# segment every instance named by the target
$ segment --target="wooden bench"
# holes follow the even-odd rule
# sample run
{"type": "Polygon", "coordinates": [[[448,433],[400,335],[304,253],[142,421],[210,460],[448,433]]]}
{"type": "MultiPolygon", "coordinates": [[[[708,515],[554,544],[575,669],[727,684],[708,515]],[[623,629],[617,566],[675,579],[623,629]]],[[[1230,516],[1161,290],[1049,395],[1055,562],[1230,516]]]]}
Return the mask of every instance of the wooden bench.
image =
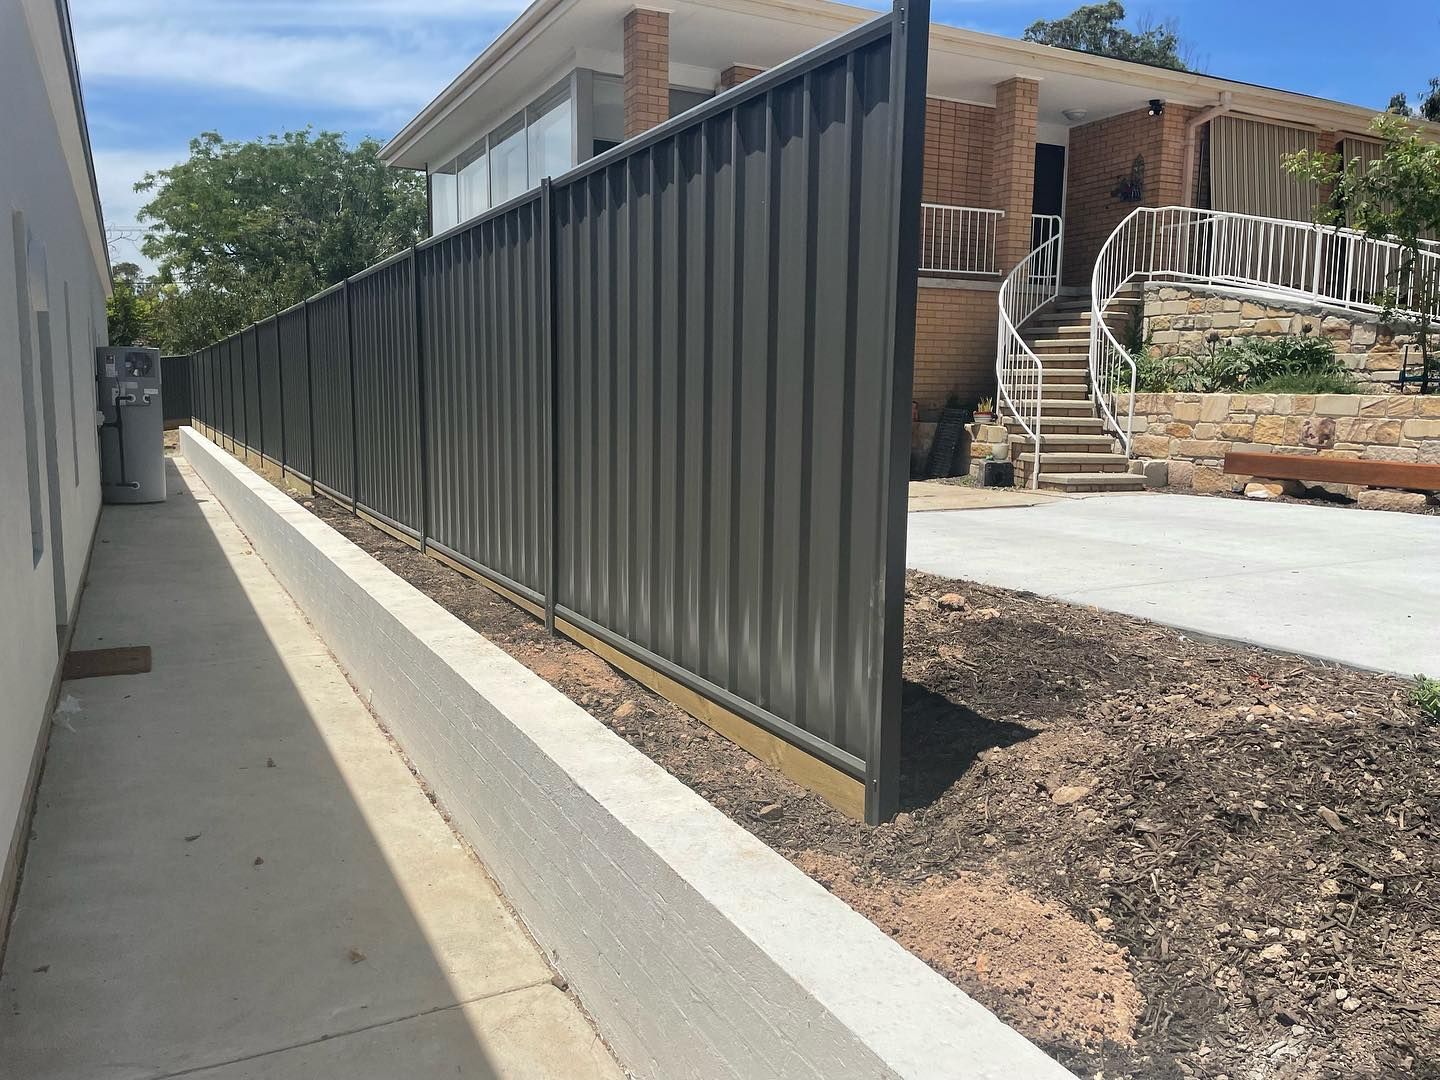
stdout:
{"type": "Polygon", "coordinates": [[[1224,460],[1224,473],[1274,480],[1290,480],[1431,492],[1440,491],[1440,464],[1429,464],[1365,460],[1245,451],[1226,453],[1224,460]]]}

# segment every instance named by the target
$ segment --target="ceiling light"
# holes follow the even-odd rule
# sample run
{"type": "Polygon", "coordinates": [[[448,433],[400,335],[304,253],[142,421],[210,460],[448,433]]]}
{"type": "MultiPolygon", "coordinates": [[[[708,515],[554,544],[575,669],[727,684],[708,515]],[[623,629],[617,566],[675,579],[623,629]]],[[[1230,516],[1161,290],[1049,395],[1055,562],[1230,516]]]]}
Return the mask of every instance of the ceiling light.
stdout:
{"type": "Polygon", "coordinates": [[[1079,123],[1085,120],[1088,114],[1088,110],[1084,108],[1070,108],[1064,110],[1062,115],[1069,121],[1075,123],[1079,123]]]}

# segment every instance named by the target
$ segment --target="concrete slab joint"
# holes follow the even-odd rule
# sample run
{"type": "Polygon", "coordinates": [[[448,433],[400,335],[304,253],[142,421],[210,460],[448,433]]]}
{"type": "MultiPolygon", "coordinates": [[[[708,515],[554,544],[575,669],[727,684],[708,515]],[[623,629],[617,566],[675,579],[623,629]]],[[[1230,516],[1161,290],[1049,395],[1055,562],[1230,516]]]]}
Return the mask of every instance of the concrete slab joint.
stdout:
{"type": "Polygon", "coordinates": [[[621,1059],[639,1076],[663,1078],[771,1077],[1058,1078],[1072,1075],[852,910],[551,687],[195,432],[182,428],[181,449],[310,619],[382,722],[387,725],[575,990],[621,1059]]]}

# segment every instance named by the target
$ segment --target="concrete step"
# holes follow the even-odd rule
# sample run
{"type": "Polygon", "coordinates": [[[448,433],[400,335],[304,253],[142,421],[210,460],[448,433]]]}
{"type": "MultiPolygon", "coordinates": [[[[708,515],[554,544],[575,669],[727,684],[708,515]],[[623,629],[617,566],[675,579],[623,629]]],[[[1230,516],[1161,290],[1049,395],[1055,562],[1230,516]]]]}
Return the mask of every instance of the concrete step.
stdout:
{"type": "Polygon", "coordinates": [[[1135,491],[1144,491],[1144,480],[1142,476],[1128,473],[1048,473],[1042,469],[1038,481],[1038,487],[1045,490],[1055,490],[1072,493],[1135,491]]]}
{"type": "Polygon", "coordinates": [[[1047,377],[1041,382],[1041,391],[1042,399],[1072,400],[1089,401],[1089,384],[1083,381],[1071,382],[1060,382],[1050,379],[1046,371],[1047,377]]]}
{"type": "MultiPolygon", "coordinates": [[[[1043,451],[1042,459],[1047,461],[1052,453],[1091,453],[1095,452],[1109,454],[1115,452],[1114,439],[1108,435],[1102,435],[1071,433],[1053,433],[1046,430],[1043,424],[1041,430],[1043,451]]],[[[1022,433],[1011,433],[1009,442],[1013,445],[1031,446],[1033,442],[1029,436],[1022,433]]]]}
{"type": "Polygon", "coordinates": [[[1050,418],[1073,417],[1094,417],[1094,403],[1088,398],[1073,398],[1069,399],[1046,396],[1041,398],[1040,405],[1043,423],[1050,418]]]}
{"type": "MultiPolygon", "coordinates": [[[[1046,471],[1084,473],[1107,473],[1128,472],[1129,460],[1125,454],[1097,450],[1093,452],[1044,451],[1041,456],[1042,477],[1046,471]]],[[[1032,450],[1014,458],[1018,468],[1022,463],[1027,467],[1033,465],[1035,456],[1032,450]]]]}

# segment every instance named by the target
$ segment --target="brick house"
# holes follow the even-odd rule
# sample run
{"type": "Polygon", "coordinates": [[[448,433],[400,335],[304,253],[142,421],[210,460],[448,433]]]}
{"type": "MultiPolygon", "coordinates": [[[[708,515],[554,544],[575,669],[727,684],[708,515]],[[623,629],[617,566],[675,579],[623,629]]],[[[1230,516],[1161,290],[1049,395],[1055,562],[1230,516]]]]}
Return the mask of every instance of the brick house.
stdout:
{"type": "MultiPolygon", "coordinates": [[[[996,392],[1025,435],[1034,438],[1021,390],[1006,383],[1005,364],[1050,354],[1031,393],[1035,419],[1057,385],[1054,432],[1075,453],[1096,451],[1116,424],[1094,413],[1082,363],[1065,366],[1085,345],[1082,321],[1092,303],[1091,277],[1102,248],[1136,207],[1194,207],[1308,224],[1321,193],[1303,189],[1280,168],[1282,153],[1306,147],[1374,155],[1376,145],[1364,136],[1375,111],[1296,93],[1109,59],[936,24],[931,27],[914,395],[920,411],[935,410],[953,396],[967,405],[996,392]],[[1019,333],[1039,309],[1033,304],[1005,330],[1001,288],[1033,250],[1047,249],[1019,275],[1026,282],[1047,278],[1046,315],[1019,333]]],[[[874,11],[822,0],[676,0],[662,9],[637,8],[630,0],[536,0],[497,40],[381,150],[391,166],[427,171],[433,230],[443,231],[692,106],[873,17],[874,11]]]]}

